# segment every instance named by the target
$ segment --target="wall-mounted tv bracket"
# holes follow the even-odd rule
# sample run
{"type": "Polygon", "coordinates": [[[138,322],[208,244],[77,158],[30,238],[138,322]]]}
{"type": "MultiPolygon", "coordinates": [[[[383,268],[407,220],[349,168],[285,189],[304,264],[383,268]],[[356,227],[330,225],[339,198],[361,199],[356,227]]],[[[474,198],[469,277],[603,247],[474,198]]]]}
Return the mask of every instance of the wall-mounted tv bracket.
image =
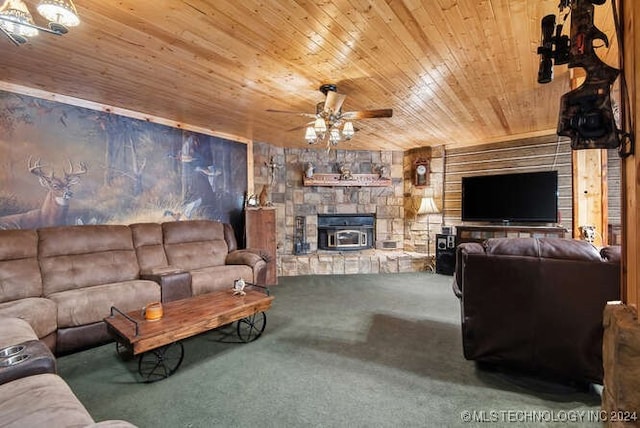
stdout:
{"type": "Polygon", "coordinates": [[[626,134],[617,128],[611,102],[610,88],[621,71],[602,62],[595,53],[594,42],[600,40],[608,47],[609,41],[606,35],[593,25],[594,5],[603,5],[608,0],[561,0],[559,6],[561,14],[567,7],[570,11],[565,13],[560,24],[556,25],[556,16],[546,15],[541,22],[542,31],[541,44],[537,51],[540,56],[538,83],[549,83],[553,77],[553,66],[568,63],[568,68],[581,67],[586,71],[586,77],[582,85],[562,96],[557,131],[558,135],[570,137],[572,150],[593,148],[608,149],[619,148],[623,140],[629,141],[628,151],[633,149],[632,134],[626,134]],[[562,35],[563,25],[570,12],[571,24],[570,36],[562,35]]]}

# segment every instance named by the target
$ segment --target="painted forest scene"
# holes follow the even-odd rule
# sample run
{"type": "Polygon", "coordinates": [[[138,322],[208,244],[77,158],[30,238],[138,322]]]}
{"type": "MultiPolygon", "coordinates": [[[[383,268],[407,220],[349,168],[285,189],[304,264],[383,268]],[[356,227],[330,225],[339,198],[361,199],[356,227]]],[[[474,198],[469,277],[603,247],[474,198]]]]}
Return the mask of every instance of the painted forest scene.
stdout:
{"type": "Polygon", "coordinates": [[[11,93],[0,91],[0,151],[2,158],[0,172],[0,229],[26,229],[65,225],[106,224],[125,224],[195,219],[209,219],[231,223],[236,231],[242,230],[242,212],[247,184],[247,153],[246,144],[108,113],[11,93]]]}

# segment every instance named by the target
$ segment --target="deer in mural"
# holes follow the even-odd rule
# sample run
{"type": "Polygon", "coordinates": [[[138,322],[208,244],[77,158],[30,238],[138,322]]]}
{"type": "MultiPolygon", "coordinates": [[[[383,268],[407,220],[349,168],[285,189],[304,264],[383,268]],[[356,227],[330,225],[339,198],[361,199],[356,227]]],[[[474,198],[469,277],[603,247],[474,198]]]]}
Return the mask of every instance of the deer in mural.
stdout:
{"type": "Polygon", "coordinates": [[[64,177],[60,178],[56,177],[53,171],[48,175],[44,172],[39,159],[32,164],[32,160],[29,156],[27,168],[30,172],[39,178],[40,184],[48,190],[41,207],[27,212],[9,215],[0,218],[0,229],[26,229],[51,226],[65,225],[70,200],[73,195],[71,187],[79,182],[79,176],[87,173],[87,167],[85,163],[80,162],[77,171],[69,159],[69,171],[64,171],[64,177]]]}

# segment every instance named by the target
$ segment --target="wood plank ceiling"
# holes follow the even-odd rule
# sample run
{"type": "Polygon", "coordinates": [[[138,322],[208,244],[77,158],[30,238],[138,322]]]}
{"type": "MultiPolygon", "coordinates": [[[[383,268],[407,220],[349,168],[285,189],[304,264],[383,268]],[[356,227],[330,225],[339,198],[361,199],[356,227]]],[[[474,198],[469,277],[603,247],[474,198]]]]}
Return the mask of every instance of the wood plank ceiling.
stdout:
{"type": "MultiPolygon", "coordinates": [[[[559,97],[569,89],[567,66],[555,68],[555,80],[546,86],[536,83],[541,19],[545,14],[558,13],[556,0],[165,0],[75,0],[82,23],[63,38],[41,34],[19,48],[0,38],[0,81],[48,91],[208,129],[214,132],[286,147],[306,147],[303,130],[287,131],[308,121],[300,116],[266,112],[270,109],[315,113],[315,104],[325,99],[317,88],[324,83],[337,83],[338,92],[348,95],[342,110],[393,108],[393,118],[358,120],[356,137],[339,147],[346,149],[402,150],[431,145],[470,145],[554,133],[557,122],[559,97]]],[[[617,41],[613,31],[610,3],[595,8],[599,27],[611,38],[613,49],[602,48],[597,51],[608,64],[616,65],[617,41]]],[[[35,0],[27,2],[37,22],[43,24],[35,10],[35,0]]]]}

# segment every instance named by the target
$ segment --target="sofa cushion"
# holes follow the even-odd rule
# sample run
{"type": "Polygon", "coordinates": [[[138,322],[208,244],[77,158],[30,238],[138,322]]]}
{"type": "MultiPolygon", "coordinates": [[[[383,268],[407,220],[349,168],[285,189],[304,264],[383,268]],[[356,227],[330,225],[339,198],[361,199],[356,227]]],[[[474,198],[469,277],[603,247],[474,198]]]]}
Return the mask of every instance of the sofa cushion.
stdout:
{"type": "Polygon", "coordinates": [[[540,256],[546,258],[561,259],[577,261],[590,261],[601,262],[602,258],[597,248],[590,243],[586,241],[570,239],[552,238],[538,238],[540,251],[540,256]]]}
{"type": "Polygon", "coordinates": [[[0,303],[30,297],[38,297],[42,295],[42,283],[37,258],[38,236],[35,230],[1,230],[0,235],[0,303]]]}
{"type": "Polygon", "coordinates": [[[133,244],[131,230],[125,225],[88,225],[45,228],[39,230],[39,260],[45,297],[62,291],[137,279],[139,275],[139,268],[133,244]]]}
{"type": "Polygon", "coordinates": [[[616,263],[620,264],[621,260],[621,246],[608,246],[601,248],[600,253],[603,259],[609,262],[616,263]]]}
{"type": "Polygon", "coordinates": [[[231,289],[235,280],[242,278],[248,281],[252,281],[253,276],[253,272],[252,268],[246,265],[225,265],[193,270],[191,271],[192,281],[191,289],[193,295],[197,295],[223,289],[231,289]]]}
{"type": "Polygon", "coordinates": [[[57,330],[57,306],[55,302],[49,299],[32,297],[4,303],[0,304],[0,315],[4,317],[13,317],[20,318],[26,321],[36,333],[38,339],[42,339],[57,330]]]}
{"type": "Polygon", "coordinates": [[[537,239],[533,238],[511,238],[507,239],[501,238],[491,238],[484,241],[483,244],[485,251],[487,255],[505,255],[520,256],[539,257],[540,253],[537,239]]]}
{"type": "Polygon", "coordinates": [[[49,295],[50,299],[58,304],[58,328],[65,328],[83,325],[101,321],[110,314],[112,305],[125,312],[140,309],[151,302],[160,301],[160,286],[152,281],[140,280],[106,284],[59,292],[49,295]]]}
{"type": "Polygon", "coordinates": [[[95,423],[86,409],[73,393],[67,384],[58,376],[54,374],[39,374],[18,379],[0,386],[0,426],[7,427],[81,427],[95,423]]]}
{"type": "Polygon", "coordinates": [[[205,220],[191,220],[180,222],[166,222],[162,224],[165,250],[169,264],[189,271],[212,266],[223,266],[228,252],[228,247],[225,240],[223,223],[205,220]]]}
{"type": "Polygon", "coordinates": [[[136,223],[129,226],[132,232],[133,242],[141,272],[148,272],[155,268],[162,267],[166,267],[168,263],[163,244],[163,235],[161,223],[136,223]]]}

